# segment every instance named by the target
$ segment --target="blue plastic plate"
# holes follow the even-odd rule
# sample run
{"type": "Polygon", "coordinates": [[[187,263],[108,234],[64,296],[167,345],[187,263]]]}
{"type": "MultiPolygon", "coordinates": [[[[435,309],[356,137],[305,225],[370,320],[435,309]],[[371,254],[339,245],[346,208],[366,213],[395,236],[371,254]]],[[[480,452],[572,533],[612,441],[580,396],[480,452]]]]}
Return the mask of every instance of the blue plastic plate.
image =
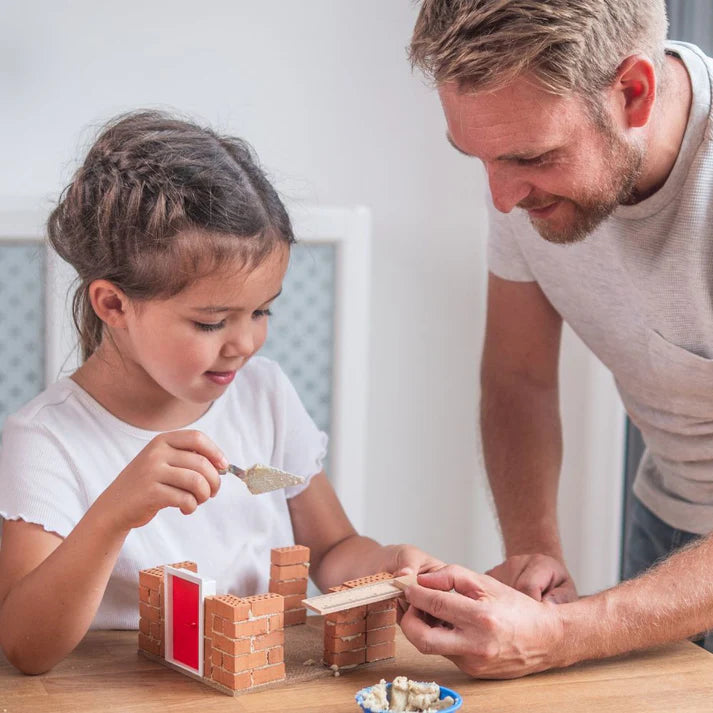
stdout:
{"type": "MultiPolygon", "coordinates": [[[[449,696],[454,699],[454,704],[438,712],[440,713],[452,713],[460,709],[463,704],[463,699],[458,693],[441,685],[439,699],[449,696]]],[[[372,687],[371,686],[362,689],[356,693],[355,698],[360,707],[364,713],[379,713],[364,706],[363,701],[364,697],[369,693],[372,687]]],[[[389,692],[392,684],[388,682],[386,685],[387,693],[389,692]]]]}

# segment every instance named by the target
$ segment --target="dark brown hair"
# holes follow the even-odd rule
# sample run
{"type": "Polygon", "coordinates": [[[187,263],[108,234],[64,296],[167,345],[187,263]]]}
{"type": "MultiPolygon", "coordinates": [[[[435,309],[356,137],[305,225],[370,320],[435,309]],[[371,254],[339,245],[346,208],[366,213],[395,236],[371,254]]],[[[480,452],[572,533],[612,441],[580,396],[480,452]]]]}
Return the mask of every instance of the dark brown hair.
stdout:
{"type": "Polygon", "coordinates": [[[288,246],[295,242],[290,221],[282,201],[263,173],[250,146],[239,138],[219,135],[213,131],[157,111],[142,111],[123,115],[109,122],[102,130],[47,221],[50,245],[78,272],[78,284],[73,300],[73,318],[79,334],[83,360],[87,359],[100,345],[104,326],[91,307],[88,286],[96,279],[108,279],[130,298],[138,300],[176,295],[195,279],[236,259],[244,266],[255,267],[279,244],[288,246]]]}

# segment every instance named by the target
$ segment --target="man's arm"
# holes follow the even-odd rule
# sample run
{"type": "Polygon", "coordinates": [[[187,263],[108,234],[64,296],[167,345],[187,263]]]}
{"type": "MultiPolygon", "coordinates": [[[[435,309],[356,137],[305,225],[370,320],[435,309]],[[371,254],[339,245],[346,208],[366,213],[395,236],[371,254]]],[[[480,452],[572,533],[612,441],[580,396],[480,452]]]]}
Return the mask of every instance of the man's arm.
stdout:
{"type": "Polygon", "coordinates": [[[406,588],[405,595],[410,606],[400,622],[405,635],[422,653],[447,655],[464,672],[479,678],[512,678],[552,668],[564,667],[585,660],[604,658],[683,639],[713,628],[713,536],[680,551],[639,577],[589,597],[559,605],[544,601],[539,602],[489,577],[455,566],[418,576],[418,584],[406,588]]]}
{"type": "Polygon", "coordinates": [[[557,522],[557,495],[562,456],[561,426],[559,414],[558,365],[562,320],[536,283],[506,281],[491,274],[489,278],[486,332],[481,371],[481,430],[485,463],[505,544],[507,561],[490,572],[493,576],[539,599],[542,594],[565,584],[570,591],[563,599],[574,598],[574,588],[564,567],[557,522]],[[529,555],[548,555],[563,564],[558,573],[554,573],[548,559],[529,555]]]}

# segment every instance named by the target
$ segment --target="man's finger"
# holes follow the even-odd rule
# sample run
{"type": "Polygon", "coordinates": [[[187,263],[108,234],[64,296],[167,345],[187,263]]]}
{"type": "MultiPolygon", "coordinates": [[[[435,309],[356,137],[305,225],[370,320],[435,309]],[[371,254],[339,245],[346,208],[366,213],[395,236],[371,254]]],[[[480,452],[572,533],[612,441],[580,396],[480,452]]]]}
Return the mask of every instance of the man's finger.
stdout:
{"type": "Polygon", "coordinates": [[[418,610],[412,605],[401,618],[401,629],[408,640],[423,654],[455,655],[464,653],[463,644],[457,631],[446,627],[429,625],[418,610]]]}
{"type": "Polygon", "coordinates": [[[480,575],[457,565],[450,565],[438,570],[418,575],[417,581],[421,586],[446,592],[453,590],[473,599],[477,599],[497,585],[497,580],[485,575],[480,575]]]}
{"type": "Polygon", "coordinates": [[[473,599],[456,592],[433,589],[417,585],[412,585],[405,590],[406,600],[413,606],[438,620],[442,620],[454,625],[467,624],[474,616],[473,608],[474,604],[473,599]]]}

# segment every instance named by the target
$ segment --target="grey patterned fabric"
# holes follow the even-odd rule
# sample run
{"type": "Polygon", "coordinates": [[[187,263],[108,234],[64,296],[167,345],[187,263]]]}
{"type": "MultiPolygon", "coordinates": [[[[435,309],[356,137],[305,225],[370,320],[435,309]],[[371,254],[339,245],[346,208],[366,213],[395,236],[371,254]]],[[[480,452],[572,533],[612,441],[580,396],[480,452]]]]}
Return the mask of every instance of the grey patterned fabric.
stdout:
{"type": "Polygon", "coordinates": [[[0,243],[0,429],[7,416],[44,389],[44,248],[38,243],[23,243],[0,243]]]}
{"type": "Polygon", "coordinates": [[[333,353],[335,296],[334,290],[335,268],[335,246],[330,244],[298,244],[292,248],[290,263],[283,285],[283,293],[274,304],[268,337],[261,354],[277,361],[295,386],[308,412],[321,430],[329,433],[331,409],[332,357],[333,353]]]}

